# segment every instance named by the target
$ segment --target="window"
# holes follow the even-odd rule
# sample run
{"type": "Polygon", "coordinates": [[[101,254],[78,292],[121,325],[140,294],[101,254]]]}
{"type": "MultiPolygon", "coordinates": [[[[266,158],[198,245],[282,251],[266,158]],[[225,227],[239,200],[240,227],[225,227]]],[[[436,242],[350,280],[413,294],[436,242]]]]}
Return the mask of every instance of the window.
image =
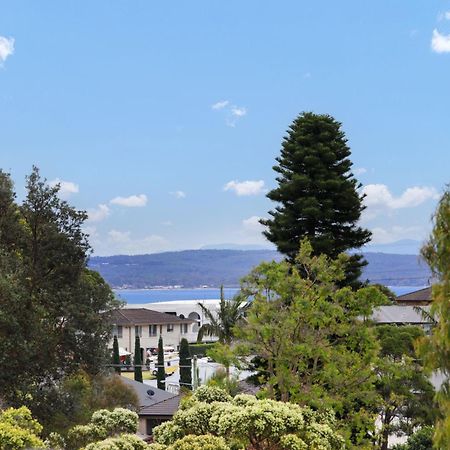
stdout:
{"type": "Polygon", "coordinates": [[[188,324],[186,323],[182,324],[180,324],[180,330],[181,334],[186,334],[188,331],[188,324]]]}
{"type": "Polygon", "coordinates": [[[157,334],[157,325],[149,325],[149,336],[156,336],[157,334]]]}
{"type": "Polygon", "coordinates": [[[167,324],[167,332],[173,332],[174,328],[174,325],[172,324],[167,324]]]}
{"type": "Polygon", "coordinates": [[[142,326],[135,326],[135,336],[143,337],[142,336],[142,326]]]}
{"type": "Polygon", "coordinates": [[[118,326],[117,329],[117,336],[118,338],[122,338],[123,336],[123,328],[122,326],[118,326]]]}

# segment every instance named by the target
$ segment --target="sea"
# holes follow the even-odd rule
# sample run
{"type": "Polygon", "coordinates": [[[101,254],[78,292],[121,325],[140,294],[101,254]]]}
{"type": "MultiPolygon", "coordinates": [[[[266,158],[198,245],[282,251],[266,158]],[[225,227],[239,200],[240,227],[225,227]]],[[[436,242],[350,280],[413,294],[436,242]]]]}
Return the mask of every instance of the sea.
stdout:
{"type": "MultiPolygon", "coordinates": [[[[114,291],[119,298],[129,304],[135,304],[152,303],[172,301],[189,300],[195,300],[216,299],[220,298],[220,290],[217,288],[208,288],[186,289],[179,288],[175,289],[118,289],[114,291]]],[[[401,295],[421,289],[426,286],[387,286],[397,295],[401,295]]],[[[239,290],[238,288],[224,288],[224,296],[228,299],[233,297],[239,290]]]]}

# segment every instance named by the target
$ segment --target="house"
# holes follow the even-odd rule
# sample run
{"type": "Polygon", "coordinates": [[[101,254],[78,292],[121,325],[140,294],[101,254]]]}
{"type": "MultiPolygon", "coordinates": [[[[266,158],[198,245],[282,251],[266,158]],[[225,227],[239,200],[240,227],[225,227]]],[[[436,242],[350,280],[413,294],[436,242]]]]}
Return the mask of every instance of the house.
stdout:
{"type": "Polygon", "coordinates": [[[401,295],[396,298],[396,304],[402,306],[426,306],[431,304],[431,286],[425,288],[405,294],[401,295]]]}
{"type": "MultiPolygon", "coordinates": [[[[202,299],[200,300],[185,300],[151,303],[147,303],[139,305],[125,305],[126,309],[135,307],[145,308],[177,316],[182,319],[187,318],[192,320],[195,322],[190,330],[193,330],[184,337],[190,342],[196,342],[199,328],[203,325],[209,323],[209,321],[204,312],[200,304],[215,314],[218,310],[220,306],[220,299],[202,299]]],[[[208,336],[208,340],[215,340],[218,338],[214,337],[208,336]]]]}
{"type": "Polygon", "coordinates": [[[138,433],[144,437],[151,436],[153,432],[154,427],[166,421],[171,420],[173,416],[178,410],[181,398],[181,395],[176,395],[149,385],[132,380],[122,376],[121,379],[125,385],[132,388],[135,392],[138,398],[139,404],[139,410],[137,411],[139,418],[138,433]]]}
{"type": "MultiPolygon", "coordinates": [[[[129,352],[134,352],[135,337],[139,335],[141,344],[142,360],[145,361],[145,356],[157,349],[158,345],[159,336],[162,336],[165,347],[171,347],[175,350],[178,350],[181,339],[192,334],[192,328],[196,321],[189,319],[182,319],[176,316],[144,308],[129,308],[125,309],[119,309],[112,311],[110,318],[113,328],[112,335],[117,336],[119,347],[129,352]]],[[[112,348],[112,340],[110,346],[112,348]]]]}

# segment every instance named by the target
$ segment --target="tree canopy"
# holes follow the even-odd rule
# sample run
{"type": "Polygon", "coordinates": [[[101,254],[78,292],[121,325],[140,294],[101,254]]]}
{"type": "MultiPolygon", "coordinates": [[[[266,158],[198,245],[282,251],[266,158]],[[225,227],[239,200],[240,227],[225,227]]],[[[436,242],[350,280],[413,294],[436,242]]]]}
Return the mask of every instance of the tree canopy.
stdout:
{"type": "MultiPolygon", "coordinates": [[[[295,260],[300,240],[306,237],[310,240],[315,255],[325,254],[333,258],[343,252],[360,247],[370,240],[371,233],[357,225],[364,207],[363,196],[357,191],[361,186],[351,173],[350,149],[340,123],[331,116],[304,112],[297,117],[290,126],[282,143],[281,155],[276,158],[277,164],[273,168],[277,175],[278,186],[268,193],[267,197],[278,204],[273,211],[268,211],[271,217],[260,222],[268,227],[264,233],[268,240],[274,243],[280,252],[288,257],[291,262],[295,260]]],[[[360,270],[364,263],[359,255],[353,255],[349,260],[345,282],[354,283],[360,274],[360,270]]]]}
{"type": "Polygon", "coordinates": [[[28,403],[34,412],[32,391],[43,392],[46,384],[52,386],[60,379],[82,368],[90,374],[98,373],[104,363],[109,361],[107,346],[110,336],[110,325],[107,313],[119,305],[110,288],[98,273],[87,269],[90,247],[82,226],[87,216],[85,212],[77,210],[58,197],[59,186],[50,187],[42,177],[35,166],[27,179],[25,200],[20,204],[16,202],[10,174],[0,171],[0,364],[0,397],[14,405],[28,403]]]}

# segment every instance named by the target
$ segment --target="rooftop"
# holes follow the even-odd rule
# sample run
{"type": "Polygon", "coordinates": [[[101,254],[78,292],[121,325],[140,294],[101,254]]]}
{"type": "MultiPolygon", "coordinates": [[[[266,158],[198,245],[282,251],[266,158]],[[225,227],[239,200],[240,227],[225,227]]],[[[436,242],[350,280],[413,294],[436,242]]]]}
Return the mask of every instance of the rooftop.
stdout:
{"type": "Polygon", "coordinates": [[[194,321],[187,319],[181,319],[174,315],[143,308],[128,308],[124,309],[118,309],[111,312],[111,322],[116,325],[124,325],[126,326],[140,324],[165,324],[188,323],[193,323],[194,321]]]}
{"type": "Polygon", "coordinates": [[[400,303],[404,303],[411,302],[411,303],[418,302],[431,302],[431,286],[425,288],[405,294],[401,295],[396,298],[396,301],[400,303]]]}

